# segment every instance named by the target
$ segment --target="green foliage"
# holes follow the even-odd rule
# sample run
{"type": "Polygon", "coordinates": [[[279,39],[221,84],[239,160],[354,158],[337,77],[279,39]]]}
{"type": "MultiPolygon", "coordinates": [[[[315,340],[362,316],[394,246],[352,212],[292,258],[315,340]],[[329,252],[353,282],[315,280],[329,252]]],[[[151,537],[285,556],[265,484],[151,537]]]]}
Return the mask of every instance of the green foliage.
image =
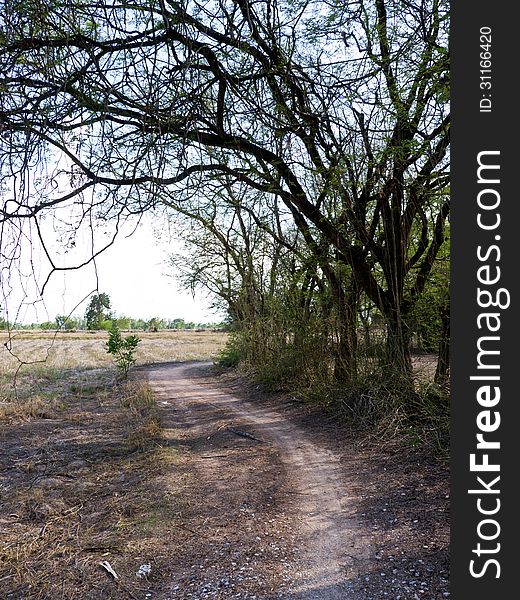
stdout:
{"type": "Polygon", "coordinates": [[[149,331],[156,332],[165,327],[165,322],[161,319],[159,317],[155,317],[151,319],[150,319],[147,324],[147,328],[149,331]]]}
{"type": "Polygon", "coordinates": [[[239,363],[241,359],[241,355],[240,342],[236,335],[231,335],[223,350],[219,354],[217,362],[218,365],[225,368],[231,368],[236,367],[239,363]]]}
{"type": "Polygon", "coordinates": [[[110,331],[113,326],[113,322],[112,319],[104,319],[100,324],[98,328],[105,331],[110,331]]]}
{"type": "Polygon", "coordinates": [[[186,328],[186,324],[184,319],[180,318],[175,318],[168,323],[168,327],[171,329],[176,329],[181,330],[186,328]]]}
{"type": "Polygon", "coordinates": [[[59,329],[69,331],[80,328],[81,324],[80,320],[76,318],[70,316],[64,315],[57,315],[55,319],[56,323],[56,328],[59,329]]]}
{"type": "Polygon", "coordinates": [[[111,354],[114,358],[117,367],[125,378],[126,377],[129,369],[135,362],[135,353],[138,343],[141,341],[139,337],[135,335],[130,335],[125,338],[122,337],[119,328],[115,325],[113,325],[109,332],[109,338],[106,344],[107,353],[111,354]]]}
{"type": "Polygon", "coordinates": [[[433,266],[423,292],[408,315],[408,324],[416,335],[418,347],[422,350],[433,352],[438,350],[442,332],[442,316],[449,308],[450,251],[449,237],[447,237],[433,266]]]}
{"type": "MultiPolygon", "coordinates": [[[[5,330],[7,330],[13,328],[13,324],[9,322],[5,317],[0,316],[0,331],[5,330]]],[[[2,312],[4,307],[0,304],[0,313],[2,312]]]]}
{"type": "Polygon", "coordinates": [[[109,294],[103,293],[92,295],[85,314],[86,326],[88,330],[94,330],[103,329],[103,322],[111,319],[110,302],[109,294]]]}
{"type": "Polygon", "coordinates": [[[122,316],[114,320],[113,320],[119,329],[124,330],[124,329],[129,330],[132,328],[132,318],[128,317],[122,316]]]}

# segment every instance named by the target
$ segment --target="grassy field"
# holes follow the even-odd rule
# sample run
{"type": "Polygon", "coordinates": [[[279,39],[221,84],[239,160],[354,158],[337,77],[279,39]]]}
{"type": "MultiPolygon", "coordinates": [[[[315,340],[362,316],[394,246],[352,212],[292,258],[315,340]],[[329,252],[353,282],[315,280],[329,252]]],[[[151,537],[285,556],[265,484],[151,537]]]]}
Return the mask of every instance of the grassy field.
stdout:
{"type": "MultiPolygon", "coordinates": [[[[17,367],[19,360],[31,363],[45,360],[47,365],[54,368],[75,369],[88,369],[108,367],[111,365],[111,358],[106,352],[104,345],[108,338],[107,332],[85,332],[61,333],[30,331],[13,332],[9,337],[6,333],[0,333],[0,363],[3,374],[11,372],[17,367]]],[[[211,358],[221,349],[227,338],[227,333],[206,331],[166,331],[157,333],[141,332],[137,334],[141,339],[136,355],[138,364],[197,359],[206,360],[211,358]]]]}
{"type": "MultiPolygon", "coordinates": [[[[168,565],[169,553],[180,544],[174,535],[182,526],[183,498],[179,491],[191,476],[186,470],[175,432],[163,428],[159,409],[144,374],[138,370],[131,372],[128,381],[118,380],[115,366],[103,347],[108,334],[19,332],[11,336],[0,336],[0,483],[0,598],[42,600],[67,599],[148,598],[149,581],[136,579],[135,573],[141,564],[153,564],[155,585],[169,574],[160,565],[168,565]],[[111,560],[122,580],[116,583],[100,566],[103,560],[111,560]],[[134,582],[131,591],[123,586],[122,579],[134,582]]],[[[139,334],[142,340],[137,352],[137,364],[195,359],[212,359],[224,345],[227,334],[210,332],[160,332],[139,334]]]]}
{"type": "MultiPolygon", "coordinates": [[[[82,371],[97,369],[115,369],[112,357],[106,352],[105,345],[108,338],[107,332],[89,332],[61,333],[28,331],[13,332],[9,337],[6,333],[0,333],[0,401],[8,399],[16,389],[18,395],[25,396],[61,379],[67,379],[82,371]]],[[[158,362],[190,360],[212,360],[226,343],[227,333],[206,331],[167,331],[158,333],[138,332],[141,340],[136,352],[137,366],[158,362]]]]}

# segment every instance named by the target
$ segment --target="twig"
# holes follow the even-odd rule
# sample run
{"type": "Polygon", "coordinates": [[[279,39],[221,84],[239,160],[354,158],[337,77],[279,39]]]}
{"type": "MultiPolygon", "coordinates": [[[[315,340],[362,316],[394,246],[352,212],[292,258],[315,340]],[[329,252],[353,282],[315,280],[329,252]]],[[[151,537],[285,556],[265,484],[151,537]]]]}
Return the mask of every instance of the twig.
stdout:
{"type": "Polygon", "coordinates": [[[198,458],[206,459],[221,458],[226,458],[230,455],[226,454],[218,454],[214,455],[202,455],[198,458]]]}
{"type": "Polygon", "coordinates": [[[263,443],[264,443],[264,440],[262,440],[246,432],[241,431],[233,428],[231,427],[226,428],[231,432],[238,436],[239,436],[256,441],[263,443]]]}
{"type": "Polygon", "coordinates": [[[80,549],[84,552],[90,552],[94,553],[99,552],[116,551],[119,550],[119,547],[115,546],[87,546],[80,549]]]}
{"type": "Polygon", "coordinates": [[[172,523],[173,526],[179,528],[184,529],[191,533],[195,535],[198,535],[198,533],[192,529],[182,524],[180,524],[172,523]]]}
{"type": "Polygon", "coordinates": [[[50,473],[51,476],[58,477],[62,477],[68,479],[76,480],[77,478],[76,476],[64,473],[50,473]]]}

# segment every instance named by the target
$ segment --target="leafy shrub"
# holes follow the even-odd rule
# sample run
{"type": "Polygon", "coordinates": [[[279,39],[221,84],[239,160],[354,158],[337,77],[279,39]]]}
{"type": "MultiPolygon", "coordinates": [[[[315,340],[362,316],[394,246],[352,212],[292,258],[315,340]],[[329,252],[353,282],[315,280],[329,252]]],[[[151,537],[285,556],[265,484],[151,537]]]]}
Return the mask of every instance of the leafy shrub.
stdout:
{"type": "Polygon", "coordinates": [[[219,354],[218,359],[218,365],[225,368],[231,368],[236,366],[240,363],[241,357],[241,353],[240,344],[238,339],[236,335],[232,335],[229,339],[224,348],[219,354]]]}
{"type": "Polygon", "coordinates": [[[113,355],[117,367],[125,378],[126,377],[129,369],[135,362],[135,353],[138,343],[141,341],[139,337],[135,335],[130,335],[125,338],[123,338],[117,325],[113,325],[109,332],[109,338],[106,344],[107,353],[113,355]]]}

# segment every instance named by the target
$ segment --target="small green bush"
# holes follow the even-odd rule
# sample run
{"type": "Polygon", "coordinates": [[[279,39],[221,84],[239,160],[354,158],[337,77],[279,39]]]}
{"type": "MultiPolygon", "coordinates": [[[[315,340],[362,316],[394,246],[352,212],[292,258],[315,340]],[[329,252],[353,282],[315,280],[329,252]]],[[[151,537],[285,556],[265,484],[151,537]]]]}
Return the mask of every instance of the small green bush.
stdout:
{"type": "Polygon", "coordinates": [[[217,361],[218,365],[225,368],[232,368],[236,366],[240,363],[241,358],[241,354],[239,342],[236,336],[232,335],[226,344],[223,350],[219,353],[217,361]]]}
{"type": "Polygon", "coordinates": [[[135,353],[138,343],[141,341],[139,337],[135,335],[130,335],[125,338],[123,338],[117,325],[113,325],[109,332],[109,338],[106,344],[107,353],[113,355],[117,367],[125,378],[126,377],[129,369],[135,362],[135,353]]]}

